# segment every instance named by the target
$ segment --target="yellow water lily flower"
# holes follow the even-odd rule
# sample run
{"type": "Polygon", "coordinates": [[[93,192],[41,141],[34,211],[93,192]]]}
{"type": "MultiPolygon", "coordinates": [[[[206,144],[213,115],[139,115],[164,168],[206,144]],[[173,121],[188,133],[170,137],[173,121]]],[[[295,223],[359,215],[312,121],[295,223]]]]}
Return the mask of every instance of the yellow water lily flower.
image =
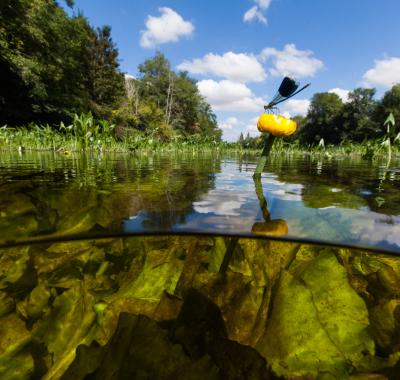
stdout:
{"type": "Polygon", "coordinates": [[[288,136],[292,134],[296,131],[297,127],[297,123],[296,122],[281,115],[268,114],[264,113],[260,117],[257,123],[257,127],[260,132],[265,132],[269,133],[274,136],[288,136]]]}

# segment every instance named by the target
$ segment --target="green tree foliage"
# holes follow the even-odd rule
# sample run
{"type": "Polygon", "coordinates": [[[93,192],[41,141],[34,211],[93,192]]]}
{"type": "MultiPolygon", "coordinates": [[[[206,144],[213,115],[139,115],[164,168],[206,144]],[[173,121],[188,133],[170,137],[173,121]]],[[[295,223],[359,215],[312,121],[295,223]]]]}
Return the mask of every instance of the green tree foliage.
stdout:
{"type": "Polygon", "coordinates": [[[108,25],[101,28],[97,28],[96,31],[90,30],[91,34],[91,42],[88,46],[89,78],[89,88],[91,103],[91,107],[94,111],[96,116],[102,118],[109,118],[113,107],[118,104],[125,93],[124,86],[124,76],[118,69],[118,51],[111,37],[111,29],[108,25]]]}
{"type": "Polygon", "coordinates": [[[299,135],[300,139],[303,143],[315,145],[323,138],[325,142],[335,144],[339,142],[342,131],[341,112],[343,108],[343,103],[337,94],[324,92],[326,93],[316,93],[313,97],[307,115],[305,124],[299,135]]]}
{"type": "Polygon", "coordinates": [[[86,77],[81,67],[85,66],[82,62],[82,45],[86,45],[86,21],[80,16],[71,19],[67,17],[64,11],[52,1],[40,0],[7,0],[2,3],[0,13],[0,51],[3,73],[2,77],[8,78],[1,89],[1,122],[18,123],[39,119],[55,120],[70,115],[71,111],[80,111],[84,109],[88,99],[85,83],[86,77]],[[23,112],[18,112],[19,107],[23,107],[23,112]]]}
{"type": "Polygon", "coordinates": [[[400,125],[400,83],[395,85],[389,90],[385,93],[382,99],[377,108],[377,113],[376,118],[379,122],[379,126],[383,125],[388,115],[392,113],[394,117],[396,125],[400,125]]]}
{"type": "MultiPolygon", "coordinates": [[[[93,111],[96,115],[104,113],[102,109],[116,103],[118,95],[122,94],[123,82],[118,69],[117,53],[110,36],[110,29],[106,27],[94,31],[83,16],[79,14],[71,19],[55,1],[45,0],[5,0],[0,3],[0,66],[2,74],[0,93],[0,124],[20,124],[32,121],[45,121],[54,122],[71,119],[74,113],[93,111]]],[[[67,1],[68,6],[73,6],[73,1],[67,1]]]]}
{"type": "Polygon", "coordinates": [[[359,142],[364,140],[373,138],[379,130],[379,126],[374,119],[374,114],[376,111],[377,102],[373,99],[376,92],[376,89],[362,88],[358,88],[349,93],[349,101],[343,106],[341,118],[343,125],[343,132],[342,139],[359,142]]]}
{"type": "MultiPolygon", "coordinates": [[[[23,125],[31,122],[57,124],[62,121],[70,123],[75,114],[91,113],[97,119],[103,119],[165,139],[169,139],[176,135],[186,136],[193,135],[207,136],[215,140],[220,140],[221,132],[217,127],[216,117],[210,106],[201,96],[194,80],[183,72],[174,72],[165,56],[159,53],[139,66],[139,78],[125,80],[119,69],[118,50],[112,39],[110,26],[94,29],[79,12],[70,18],[55,0],[3,0],[0,4],[0,121],[0,125],[23,125]]],[[[73,7],[73,0],[65,0],[68,6],[73,7]]]]}
{"type": "Polygon", "coordinates": [[[306,117],[294,117],[298,125],[297,133],[292,137],[285,140],[290,141],[300,140],[303,145],[317,145],[322,137],[325,144],[332,144],[336,145],[345,142],[366,142],[382,138],[386,133],[385,121],[389,114],[393,114],[396,124],[400,124],[400,84],[396,84],[389,90],[384,95],[380,101],[375,99],[376,90],[373,88],[357,88],[350,92],[348,101],[343,103],[339,97],[333,93],[318,93],[313,96],[311,104],[306,117]]]}
{"type": "Polygon", "coordinates": [[[146,107],[155,108],[163,113],[163,123],[157,121],[165,126],[163,128],[170,128],[177,133],[184,136],[198,134],[211,137],[217,140],[221,139],[221,131],[218,129],[216,117],[210,106],[201,96],[196,85],[196,81],[188,76],[186,72],[174,73],[169,62],[164,55],[158,52],[154,57],[147,60],[139,66],[139,78],[133,82],[135,90],[133,91],[135,99],[132,103],[135,103],[134,111],[141,120],[144,125],[149,124],[146,119],[141,117],[141,110],[146,107]]]}

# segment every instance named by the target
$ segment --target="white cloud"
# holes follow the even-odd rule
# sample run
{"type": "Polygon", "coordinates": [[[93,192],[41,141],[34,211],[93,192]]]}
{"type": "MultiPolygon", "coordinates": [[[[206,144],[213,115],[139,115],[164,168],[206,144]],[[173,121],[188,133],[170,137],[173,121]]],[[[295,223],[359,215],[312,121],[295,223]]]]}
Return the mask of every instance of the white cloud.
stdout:
{"type": "Polygon", "coordinates": [[[268,9],[268,8],[270,5],[272,0],[255,0],[255,1],[261,9],[268,9]]]}
{"type": "Polygon", "coordinates": [[[283,103],[282,109],[284,117],[290,117],[288,118],[298,115],[304,116],[308,113],[307,112],[310,105],[310,101],[306,99],[290,99],[283,103]]]}
{"type": "Polygon", "coordinates": [[[134,79],[136,78],[132,75],[128,73],[125,73],[124,76],[125,80],[129,80],[134,79]]]}
{"type": "Polygon", "coordinates": [[[163,43],[176,42],[182,37],[187,37],[191,36],[194,30],[194,27],[192,23],[183,19],[179,14],[170,8],[164,7],[159,8],[160,16],[156,17],[149,15],[145,24],[147,29],[141,32],[140,45],[144,48],[151,48],[163,43]]]}
{"type": "Polygon", "coordinates": [[[267,48],[263,49],[260,55],[260,59],[263,61],[272,60],[273,64],[273,68],[270,69],[270,73],[274,76],[293,76],[297,78],[312,76],[323,67],[323,62],[314,57],[312,51],[306,50],[298,50],[294,44],[288,44],[280,51],[274,48],[267,48]]]}
{"type": "Polygon", "coordinates": [[[217,111],[244,112],[256,112],[261,111],[265,102],[261,97],[255,97],[251,90],[246,85],[242,83],[233,82],[228,80],[223,80],[218,82],[213,80],[202,80],[197,83],[198,88],[202,96],[204,96],[207,102],[211,104],[212,108],[217,111]]]}
{"type": "Polygon", "coordinates": [[[253,1],[257,4],[246,11],[243,17],[243,21],[246,22],[250,23],[255,20],[257,20],[264,24],[267,24],[267,19],[264,13],[268,8],[270,6],[271,0],[255,0],[253,1]]]}
{"type": "Polygon", "coordinates": [[[219,128],[221,128],[223,132],[223,139],[226,141],[237,141],[242,132],[245,137],[249,133],[253,137],[261,136],[257,128],[257,123],[259,116],[257,116],[250,119],[244,120],[240,120],[235,117],[228,117],[226,120],[219,124],[219,128]]]}
{"type": "Polygon", "coordinates": [[[390,88],[395,84],[400,82],[400,57],[391,57],[375,61],[374,67],[366,72],[363,76],[363,84],[366,86],[377,86],[386,88],[390,88]]]}
{"type": "Polygon", "coordinates": [[[349,100],[349,95],[350,91],[348,90],[343,89],[339,88],[334,88],[327,91],[330,93],[334,93],[339,96],[344,103],[348,102],[349,100]]]}
{"type": "Polygon", "coordinates": [[[249,81],[258,82],[262,81],[267,77],[263,67],[256,57],[251,54],[227,52],[226,54],[220,55],[210,53],[201,58],[195,59],[191,61],[186,60],[178,66],[179,70],[187,71],[193,74],[209,74],[238,82],[247,82],[249,81]]]}
{"type": "Polygon", "coordinates": [[[265,16],[264,16],[262,12],[257,6],[254,6],[247,11],[246,11],[243,17],[243,19],[245,22],[249,22],[249,23],[256,19],[262,23],[267,24],[267,20],[265,16]]]}
{"type": "Polygon", "coordinates": [[[230,117],[225,120],[225,121],[220,124],[219,123],[219,128],[223,130],[223,131],[228,130],[232,130],[234,126],[235,126],[239,124],[239,120],[237,118],[233,117],[230,117]]]}
{"type": "Polygon", "coordinates": [[[248,132],[249,133],[251,137],[255,137],[260,136],[260,132],[257,127],[257,123],[259,118],[259,116],[258,116],[249,120],[246,125],[244,129],[244,132],[245,136],[248,132]]]}

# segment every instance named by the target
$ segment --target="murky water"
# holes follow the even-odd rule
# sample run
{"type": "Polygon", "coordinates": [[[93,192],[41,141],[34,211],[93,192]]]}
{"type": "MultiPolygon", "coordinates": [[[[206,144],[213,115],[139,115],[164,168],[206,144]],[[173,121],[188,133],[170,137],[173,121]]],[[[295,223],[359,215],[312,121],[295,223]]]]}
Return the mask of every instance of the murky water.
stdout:
{"type": "Polygon", "coordinates": [[[126,233],[166,231],[181,231],[248,234],[252,233],[277,235],[295,238],[370,246],[400,252],[400,179],[399,162],[393,162],[389,171],[385,167],[384,162],[347,159],[325,159],[276,157],[272,159],[258,184],[254,182],[252,176],[256,162],[255,158],[224,157],[220,155],[192,154],[109,155],[65,156],[61,154],[37,153],[9,154],[2,152],[0,158],[0,241],[9,241],[50,235],[55,236],[87,233],[100,236],[110,233],[126,233]]]}

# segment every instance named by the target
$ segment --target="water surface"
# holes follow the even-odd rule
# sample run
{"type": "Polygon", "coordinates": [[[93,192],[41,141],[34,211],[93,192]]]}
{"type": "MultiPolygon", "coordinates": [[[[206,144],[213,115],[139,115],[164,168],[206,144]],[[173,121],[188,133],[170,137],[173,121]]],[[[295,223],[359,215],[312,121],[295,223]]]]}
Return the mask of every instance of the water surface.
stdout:
{"type": "Polygon", "coordinates": [[[381,379],[400,379],[400,293],[399,174],[396,161],[387,169],[384,162],[343,159],[272,157],[259,182],[251,178],[257,161],[254,157],[225,156],[218,154],[69,155],[42,153],[2,153],[0,157],[0,379],[109,379],[122,378],[163,379],[181,378],[200,379],[381,379]],[[378,249],[372,250],[330,246],[326,243],[359,245],[378,249]],[[320,241],[322,246],[294,240],[320,241]]]}
{"type": "Polygon", "coordinates": [[[256,163],[256,157],[225,156],[220,154],[179,154],[103,155],[99,153],[66,156],[58,153],[2,153],[0,157],[0,239],[4,242],[44,236],[63,236],[87,233],[100,236],[111,233],[127,233],[169,231],[180,231],[249,234],[253,232],[326,242],[344,243],[375,247],[400,252],[400,173],[396,160],[388,170],[384,162],[356,160],[348,158],[276,157],[271,158],[257,188],[252,177],[256,163]]]}

